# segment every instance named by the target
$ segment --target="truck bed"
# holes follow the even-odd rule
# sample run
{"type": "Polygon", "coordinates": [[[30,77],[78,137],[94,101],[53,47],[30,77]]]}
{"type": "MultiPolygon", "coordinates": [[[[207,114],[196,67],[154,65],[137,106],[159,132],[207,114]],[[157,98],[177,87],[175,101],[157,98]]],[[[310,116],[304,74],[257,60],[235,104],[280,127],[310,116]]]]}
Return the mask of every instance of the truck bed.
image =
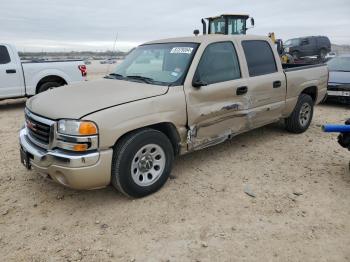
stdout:
{"type": "Polygon", "coordinates": [[[315,104],[319,103],[322,100],[326,93],[327,88],[328,76],[328,68],[326,64],[282,64],[287,81],[287,92],[286,96],[287,108],[294,108],[299,96],[301,90],[308,88],[314,88],[317,90],[314,99],[315,104]]]}
{"type": "Polygon", "coordinates": [[[282,66],[285,72],[294,71],[302,70],[307,69],[318,67],[325,66],[327,65],[323,63],[316,64],[312,64],[302,63],[300,64],[282,64],[282,66]]]}
{"type": "Polygon", "coordinates": [[[50,76],[54,76],[58,77],[67,84],[70,84],[76,82],[83,81],[85,78],[79,69],[79,65],[83,65],[85,63],[81,60],[57,60],[59,61],[25,62],[21,62],[22,67],[25,81],[26,91],[26,95],[35,95],[37,86],[39,81],[45,77],[50,76]]]}
{"type": "Polygon", "coordinates": [[[45,59],[45,61],[39,60],[25,60],[21,61],[22,64],[26,64],[35,63],[35,64],[42,63],[49,63],[66,62],[81,62],[84,60],[78,59],[74,59],[70,60],[69,59],[65,60],[50,60],[46,61],[45,59]]]}

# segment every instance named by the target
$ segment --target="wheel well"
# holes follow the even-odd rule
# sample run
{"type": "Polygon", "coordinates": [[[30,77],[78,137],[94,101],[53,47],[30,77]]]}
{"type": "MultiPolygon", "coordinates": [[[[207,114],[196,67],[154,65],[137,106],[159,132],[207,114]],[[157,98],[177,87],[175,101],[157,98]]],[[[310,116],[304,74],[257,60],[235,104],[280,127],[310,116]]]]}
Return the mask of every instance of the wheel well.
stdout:
{"type": "Polygon", "coordinates": [[[314,103],[316,102],[317,98],[317,87],[313,86],[309,87],[305,89],[300,93],[305,94],[310,95],[314,103]]]}
{"type": "Polygon", "coordinates": [[[179,146],[180,141],[180,137],[175,126],[171,123],[167,122],[161,122],[163,123],[159,123],[143,127],[138,129],[132,130],[126,133],[119,138],[118,139],[115,144],[117,144],[121,139],[123,137],[132,132],[134,132],[140,130],[144,128],[151,128],[159,131],[166,135],[172,144],[174,150],[174,154],[177,155],[179,154],[180,150],[180,144],[179,146]]]}
{"type": "Polygon", "coordinates": [[[67,83],[63,78],[55,75],[49,75],[51,76],[47,76],[41,79],[38,83],[36,87],[36,93],[38,93],[38,90],[41,85],[48,82],[55,82],[60,84],[61,85],[66,85],[67,83]]]}

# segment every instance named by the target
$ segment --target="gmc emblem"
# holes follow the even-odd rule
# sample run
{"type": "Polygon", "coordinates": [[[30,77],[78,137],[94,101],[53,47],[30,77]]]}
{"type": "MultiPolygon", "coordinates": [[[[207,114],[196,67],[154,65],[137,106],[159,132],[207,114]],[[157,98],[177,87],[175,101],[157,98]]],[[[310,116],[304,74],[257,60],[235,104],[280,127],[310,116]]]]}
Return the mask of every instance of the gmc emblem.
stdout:
{"type": "Polygon", "coordinates": [[[38,130],[34,127],[36,127],[36,125],[30,121],[28,120],[26,120],[27,127],[32,130],[34,131],[38,130]]]}

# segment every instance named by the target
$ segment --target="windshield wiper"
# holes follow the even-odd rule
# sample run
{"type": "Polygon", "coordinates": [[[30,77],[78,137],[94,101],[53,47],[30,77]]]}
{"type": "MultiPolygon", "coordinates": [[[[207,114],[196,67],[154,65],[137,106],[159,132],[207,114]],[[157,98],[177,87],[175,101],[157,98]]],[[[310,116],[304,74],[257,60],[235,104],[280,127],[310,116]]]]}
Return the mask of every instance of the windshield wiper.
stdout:
{"type": "Polygon", "coordinates": [[[136,75],[127,75],[126,78],[129,78],[143,81],[144,82],[149,84],[154,83],[154,79],[147,77],[136,75]]]}
{"type": "Polygon", "coordinates": [[[125,77],[123,75],[115,73],[110,73],[110,74],[105,76],[105,78],[112,79],[110,78],[117,79],[122,79],[125,77]]]}
{"type": "Polygon", "coordinates": [[[331,70],[329,71],[338,72],[350,72],[350,70],[331,70]]]}

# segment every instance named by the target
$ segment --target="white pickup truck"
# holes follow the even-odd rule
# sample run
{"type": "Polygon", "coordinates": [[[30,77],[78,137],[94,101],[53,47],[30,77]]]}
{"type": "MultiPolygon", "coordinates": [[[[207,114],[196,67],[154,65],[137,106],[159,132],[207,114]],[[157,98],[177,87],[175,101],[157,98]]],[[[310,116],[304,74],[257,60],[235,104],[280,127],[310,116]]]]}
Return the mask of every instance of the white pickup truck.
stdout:
{"type": "Polygon", "coordinates": [[[85,80],[87,72],[84,62],[80,60],[56,61],[34,62],[21,62],[16,48],[12,45],[0,43],[0,99],[15,98],[32,96],[36,94],[52,88],[85,80]]]}

